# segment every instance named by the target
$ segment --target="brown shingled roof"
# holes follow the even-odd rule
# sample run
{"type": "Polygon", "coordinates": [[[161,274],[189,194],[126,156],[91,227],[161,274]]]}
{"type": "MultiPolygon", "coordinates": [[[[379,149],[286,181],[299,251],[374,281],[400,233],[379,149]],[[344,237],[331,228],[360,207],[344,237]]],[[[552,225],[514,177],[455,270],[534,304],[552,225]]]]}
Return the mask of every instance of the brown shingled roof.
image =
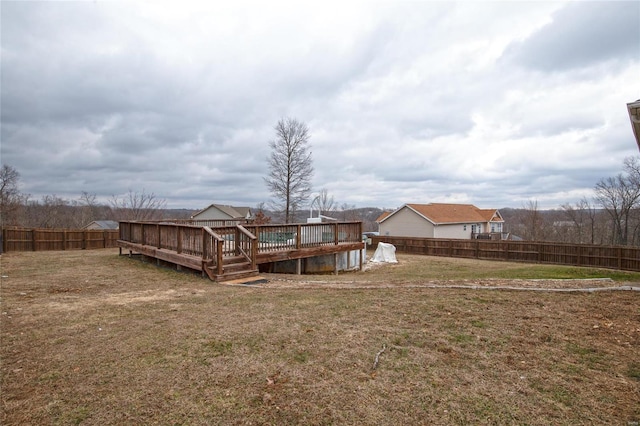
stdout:
{"type": "Polygon", "coordinates": [[[457,204],[431,203],[429,204],[407,204],[406,206],[412,209],[429,220],[434,223],[460,223],[475,222],[502,221],[501,216],[497,219],[493,217],[500,214],[494,209],[480,209],[473,205],[469,204],[457,204]]]}
{"type": "Polygon", "coordinates": [[[379,223],[392,213],[391,211],[383,211],[380,215],[375,221],[375,222],[379,223]]]}

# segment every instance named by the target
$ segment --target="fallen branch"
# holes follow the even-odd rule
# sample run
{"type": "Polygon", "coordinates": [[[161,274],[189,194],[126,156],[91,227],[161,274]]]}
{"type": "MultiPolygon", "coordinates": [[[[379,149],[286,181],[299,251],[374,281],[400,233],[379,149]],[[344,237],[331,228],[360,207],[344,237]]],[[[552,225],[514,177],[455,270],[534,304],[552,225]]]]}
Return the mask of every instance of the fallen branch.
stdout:
{"type": "Polygon", "coordinates": [[[379,358],[381,354],[385,352],[386,348],[386,344],[383,344],[383,348],[376,354],[374,362],[373,367],[372,369],[374,370],[376,369],[379,362],[379,358]]]}

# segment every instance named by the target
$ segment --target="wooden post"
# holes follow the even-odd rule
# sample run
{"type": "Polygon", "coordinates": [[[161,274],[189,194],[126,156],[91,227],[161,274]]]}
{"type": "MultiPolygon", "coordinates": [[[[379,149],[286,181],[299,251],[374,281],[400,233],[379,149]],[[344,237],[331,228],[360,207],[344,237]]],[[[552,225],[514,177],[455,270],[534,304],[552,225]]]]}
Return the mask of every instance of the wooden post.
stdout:
{"type": "Polygon", "coordinates": [[[301,264],[302,260],[303,259],[299,258],[297,259],[296,272],[297,275],[301,275],[301,264]]]}
{"type": "Polygon", "coordinates": [[[537,252],[537,262],[540,263],[541,263],[542,259],[542,255],[543,245],[542,243],[537,243],[536,245],[538,249],[537,252]]]}
{"type": "Polygon", "coordinates": [[[31,229],[32,235],[32,249],[33,251],[37,251],[36,246],[37,241],[36,236],[36,231],[35,229],[31,229]]]}
{"type": "Polygon", "coordinates": [[[617,261],[618,269],[621,270],[622,268],[622,247],[618,247],[617,252],[617,261]]]}
{"type": "Polygon", "coordinates": [[[301,240],[302,232],[301,234],[302,229],[302,225],[298,223],[296,233],[297,231],[296,244],[296,249],[300,249],[301,247],[301,240]]]}
{"type": "MultiPolygon", "coordinates": [[[[337,245],[338,245],[339,241],[338,234],[338,224],[336,223],[334,223],[334,244],[337,245]]],[[[337,270],[336,273],[337,275],[337,270]]]]}
{"type": "Polygon", "coordinates": [[[176,231],[177,243],[176,245],[178,254],[182,253],[182,243],[183,245],[182,238],[182,227],[179,225],[176,226],[176,231]]]}
{"type": "Polygon", "coordinates": [[[258,247],[258,243],[259,245],[257,238],[255,239],[250,239],[251,249],[251,266],[253,270],[257,270],[257,263],[258,247]]]}
{"type": "Polygon", "coordinates": [[[577,246],[577,253],[576,260],[577,266],[580,266],[581,264],[581,259],[582,247],[579,243],[577,246]]]}
{"type": "Polygon", "coordinates": [[[235,250],[234,252],[236,256],[240,256],[241,242],[241,234],[240,230],[236,224],[235,231],[234,242],[235,242],[234,246],[235,250]]]}
{"type": "Polygon", "coordinates": [[[62,250],[66,250],[67,240],[67,231],[65,230],[63,231],[62,232],[62,250]]]}
{"type": "Polygon", "coordinates": [[[337,275],[338,275],[338,253],[334,253],[334,274],[337,275]]]}
{"type": "Polygon", "coordinates": [[[156,225],[157,231],[157,246],[158,248],[162,248],[161,235],[161,229],[160,224],[158,224],[156,225]]]}
{"type": "Polygon", "coordinates": [[[218,275],[222,275],[223,273],[223,244],[225,244],[221,241],[216,240],[217,251],[216,255],[217,263],[217,271],[218,275]]]}
{"type": "Polygon", "coordinates": [[[206,258],[207,254],[206,252],[207,244],[207,240],[208,234],[204,228],[205,227],[201,228],[202,242],[202,253],[203,271],[204,273],[204,265],[207,259],[206,258]]]}

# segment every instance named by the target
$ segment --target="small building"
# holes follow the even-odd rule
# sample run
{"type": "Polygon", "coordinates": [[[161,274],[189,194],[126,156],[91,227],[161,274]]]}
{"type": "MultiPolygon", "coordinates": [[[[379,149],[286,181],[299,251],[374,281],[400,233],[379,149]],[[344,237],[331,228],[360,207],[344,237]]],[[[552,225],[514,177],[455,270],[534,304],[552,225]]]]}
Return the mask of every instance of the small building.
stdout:
{"type": "Polygon", "coordinates": [[[378,219],[380,235],[426,238],[467,239],[480,238],[493,238],[502,235],[504,220],[497,209],[482,209],[470,204],[455,204],[431,203],[429,204],[406,204],[393,212],[381,215],[378,219]]]}
{"type": "Polygon", "coordinates": [[[91,222],[82,228],[84,230],[117,230],[119,227],[119,222],[110,220],[96,220],[91,222]]]}
{"type": "Polygon", "coordinates": [[[251,208],[247,207],[236,207],[228,205],[212,204],[210,206],[194,214],[190,219],[201,220],[250,220],[253,218],[251,208]]]}

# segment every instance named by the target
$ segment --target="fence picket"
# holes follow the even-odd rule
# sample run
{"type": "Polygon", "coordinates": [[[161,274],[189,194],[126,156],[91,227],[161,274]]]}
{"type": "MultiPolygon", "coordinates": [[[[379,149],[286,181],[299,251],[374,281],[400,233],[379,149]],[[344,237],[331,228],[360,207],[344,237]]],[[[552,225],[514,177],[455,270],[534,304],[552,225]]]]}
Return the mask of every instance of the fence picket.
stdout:
{"type": "Polygon", "coordinates": [[[44,229],[22,228],[2,228],[2,252],[37,251],[65,250],[112,248],[118,247],[116,243],[119,236],[119,230],[93,230],[71,229],[44,229]]]}
{"type": "Polygon", "coordinates": [[[448,257],[473,258],[479,259],[554,264],[573,266],[605,268],[640,272],[640,247],[587,245],[523,241],[476,241],[475,247],[470,245],[471,240],[421,238],[386,236],[373,236],[372,244],[383,242],[393,244],[398,252],[448,257]],[[474,249],[465,249],[472,246],[474,249]],[[416,242],[421,240],[422,244],[416,242]]]}

